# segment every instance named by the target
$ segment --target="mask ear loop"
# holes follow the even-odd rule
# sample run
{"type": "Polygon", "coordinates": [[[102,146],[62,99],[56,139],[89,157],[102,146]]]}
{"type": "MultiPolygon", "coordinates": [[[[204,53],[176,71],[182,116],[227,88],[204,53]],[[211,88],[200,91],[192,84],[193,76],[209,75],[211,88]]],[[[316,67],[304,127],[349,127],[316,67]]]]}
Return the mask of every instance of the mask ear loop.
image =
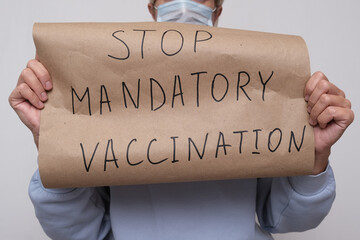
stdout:
{"type": "MultiPolygon", "coordinates": [[[[213,22],[213,26],[216,27],[218,26],[218,19],[214,24],[213,22]]],[[[216,12],[218,8],[216,7],[215,7],[212,12],[212,13],[216,12]]]]}

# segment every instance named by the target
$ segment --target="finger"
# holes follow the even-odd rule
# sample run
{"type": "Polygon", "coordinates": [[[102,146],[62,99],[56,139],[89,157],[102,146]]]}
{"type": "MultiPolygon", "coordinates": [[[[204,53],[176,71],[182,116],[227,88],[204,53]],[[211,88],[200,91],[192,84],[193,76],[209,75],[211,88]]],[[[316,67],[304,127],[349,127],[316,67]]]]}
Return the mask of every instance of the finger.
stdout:
{"type": "Polygon", "coordinates": [[[336,95],[324,94],[320,97],[320,99],[319,100],[311,110],[310,113],[310,120],[309,120],[311,125],[316,125],[318,116],[329,106],[333,106],[351,109],[351,102],[341,96],[336,95]]]}
{"type": "Polygon", "coordinates": [[[304,96],[306,101],[308,101],[310,97],[311,94],[315,88],[317,84],[320,80],[323,80],[328,81],[327,77],[323,73],[318,71],[319,72],[315,72],[307,82],[304,89],[304,96]]]}
{"type": "Polygon", "coordinates": [[[351,109],[333,106],[329,106],[331,107],[328,107],[318,116],[317,121],[320,127],[322,128],[326,128],[327,124],[334,120],[337,125],[344,130],[353,122],[354,118],[354,113],[351,109]]]}
{"type": "Polygon", "coordinates": [[[30,68],[25,68],[21,74],[21,76],[24,82],[25,83],[31,88],[33,92],[35,92],[38,97],[41,101],[46,101],[48,98],[45,90],[43,87],[43,86],[35,74],[30,68]]]}
{"type": "Polygon", "coordinates": [[[35,59],[33,59],[29,61],[27,65],[27,68],[30,68],[35,74],[42,84],[44,89],[45,89],[48,91],[52,89],[52,83],[50,75],[46,68],[37,60],[35,59]]]}
{"type": "Polygon", "coordinates": [[[344,99],[345,97],[343,91],[338,88],[333,84],[328,81],[323,79],[324,80],[320,80],[317,84],[309,97],[308,104],[308,108],[312,109],[317,102],[319,101],[320,97],[324,94],[328,94],[342,96],[344,99]]]}
{"type": "Polygon", "coordinates": [[[44,105],[42,101],[41,102],[39,98],[33,91],[26,83],[21,83],[15,90],[15,92],[13,97],[15,101],[20,101],[24,99],[28,101],[35,107],[39,109],[41,109],[45,106],[44,105]]]}

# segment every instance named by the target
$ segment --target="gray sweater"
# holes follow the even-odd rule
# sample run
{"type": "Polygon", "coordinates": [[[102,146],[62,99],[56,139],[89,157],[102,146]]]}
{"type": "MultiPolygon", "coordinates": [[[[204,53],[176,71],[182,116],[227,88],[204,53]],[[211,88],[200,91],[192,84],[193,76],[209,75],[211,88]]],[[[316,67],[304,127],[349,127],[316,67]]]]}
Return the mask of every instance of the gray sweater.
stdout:
{"type": "Polygon", "coordinates": [[[37,170],[30,183],[29,193],[35,208],[36,214],[46,234],[53,239],[68,240],[116,239],[135,240],[139,239],[156,240],[168,239],[173,240],[197,240],[204,239],[208,240],[263,239],[272,239],[270,233],[280,233],[296,231],[304,231],[318,226],[323,219],[329,212],[335,197],[335,183],[332,170],[329,165],[325,172],[316,176],[285,177],[279,178],[233,180],[198,182],[158,184],[129,186],[119,186],[107,188],[45,189],[42,184],[37,170]]]}

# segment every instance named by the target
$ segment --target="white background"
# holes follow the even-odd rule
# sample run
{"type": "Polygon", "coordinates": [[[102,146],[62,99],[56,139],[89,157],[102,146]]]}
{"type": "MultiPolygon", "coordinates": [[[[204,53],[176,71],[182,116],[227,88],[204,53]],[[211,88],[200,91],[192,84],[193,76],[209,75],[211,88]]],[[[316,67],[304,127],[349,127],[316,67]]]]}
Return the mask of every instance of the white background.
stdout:
{"type": "MultiPolygon", "coordinates": [[[[20,73],[30,59],[34,57],[35,51],[32,39],[32,26],[34,22],[119,22],[148,21],[152,20],[147,11],[147,0],[64,0],[60,1],[38,0],[22,0],[10,1],[0,0],[0,81],[4,84],[0,89],[1,126],[0,133],[0,149],[2,153],[0,164],[0,239],[23,240],[38,240],[47,239],[36,219],[33,208],[27,193],[28,183],[37,166],[37,152],[30,132],[20,121],[14,111],[10,108],[7,98],[15,86],[20,73]]],[[[299,0],[295,1],[283,0],[225,0],[224,10],[218,26],[250,30],[301,35],[307,42],[311,58],[312,71],[322,70],[331,81],[344,90],[348,98],[352,101],[355,114],[359,113],[360,95],[360,80],[358,72],[360,68],[360,2],[356,0],[299,0]]],[[[337,179],[337,198],[329,215],[317,229],[303,233],[275,235],[275,239],[359,239],[360,233],[358,217],[360,213],[360,190],[358,177],[360,165],[359,157],[355,153],[360,147],[359,141],[360,131],[358,118],[332,149],[331,162],[337,179]]]]}

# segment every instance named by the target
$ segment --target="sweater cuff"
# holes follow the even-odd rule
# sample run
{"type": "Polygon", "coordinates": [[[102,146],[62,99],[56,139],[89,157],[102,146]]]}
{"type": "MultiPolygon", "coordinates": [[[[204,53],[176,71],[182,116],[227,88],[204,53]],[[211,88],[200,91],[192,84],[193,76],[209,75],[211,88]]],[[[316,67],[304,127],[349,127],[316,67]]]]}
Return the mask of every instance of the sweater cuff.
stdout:
{"type": "Polygon", "coordinates": [[[288,177],[290,184],[294,191],[302,195],[308,196],[315,195],[320,192],[324,190],[328,184],[334,181],[334,177],[332,169],[329,163],[325,171],[317,175],[300,176],[288,177]]]}
{"type": "Polygon", "coordinates": [[[55,189],[45,188],[42,183],[39,172],[39,170],[37,169],[33,176],[31,181],[35,182],[39,182],[38,183],[44,191],[49,193],[56,194],[64,194],[72,192],[77,189],[75,188],[57,188],[55,189]]]}

